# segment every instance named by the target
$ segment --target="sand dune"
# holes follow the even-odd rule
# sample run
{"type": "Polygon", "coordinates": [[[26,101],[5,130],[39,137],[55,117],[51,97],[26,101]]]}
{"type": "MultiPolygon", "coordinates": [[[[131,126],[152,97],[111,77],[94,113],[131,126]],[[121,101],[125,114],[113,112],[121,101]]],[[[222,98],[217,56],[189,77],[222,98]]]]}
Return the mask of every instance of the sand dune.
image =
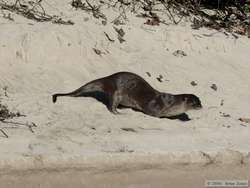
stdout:
{"type": "MultiPolygon", "coordinates": [[[[7,105],[11,111],[19,111],[27,116],[13,119],[9,121],[29,124],[33,122],[38,126],[33,128],[33,134],[27,126],[0,123],[0,127],[8,134],[9,139],[0,134],[1,147],[0,166],[2,174],[15,170],[30,169],[53,169],[57,167],[69,168],[74,167],[101,169],[129,166],[152,169],[166,166],[170,164],[201,165],[228,163],[249,166],[250,124],[241,122],[237,119],[242,117],[249,118],[250,114],[250,76],[249,72],[250,68],[250,40],[245,37],[238,38],[208,29],[192,30],[188,22],[177,25],[163,25],[152,27],[144,24],[145,20],[128,15],[131,21],[125,25],[120,26],[125,32],[125,42],[120,43],[117,38],[117,34],[110,22],[104,26],[90,15],[69,8],[66,1],[51,1],[51,5],[47,7],[48,11],[59,13],[52,8],[55,4],[63,11],[63,15],[76,23],[72,26],[66,26],[47,23],[37,23],[15,15],[13,22],[0,17],[0,64],[0,91],[1,103],[7,105]],[[189,111],[191,121],[185,122],[174,120],[154,118],[129,109],[120,109],[121,115],[116,116],[110,113],[103,104],[91,98],[60,98],[55,105],[51,100],[51,95],[56,92],[69,92],[94,79],[111,74],[118,71],[128,71],[136,73],[144,78],[156,89],[171,93],[193,93],[200,97],[204,107],[201,111],[189,111]],[[172,54],[177,50],[183,50],[188,56],[180,57],[172,54]],[[104,33],[105,31],[115,42],[109,41],[104,33]],[[135,132],[125,131],[121,128],[132,128],[135,132]],[[93,48],[100,50],[102,55],[96,54],[93,48]],[[163,78],[161,83],[157,79],[161,74],[163,78]],[[217,87],[217,91],[211,88],[214,83],[217,87]],[[197,86],[191,86],[192,80],[196,82],[197,86]]],[[[107,12],[112,18],[116,13],[107,12]]]]}

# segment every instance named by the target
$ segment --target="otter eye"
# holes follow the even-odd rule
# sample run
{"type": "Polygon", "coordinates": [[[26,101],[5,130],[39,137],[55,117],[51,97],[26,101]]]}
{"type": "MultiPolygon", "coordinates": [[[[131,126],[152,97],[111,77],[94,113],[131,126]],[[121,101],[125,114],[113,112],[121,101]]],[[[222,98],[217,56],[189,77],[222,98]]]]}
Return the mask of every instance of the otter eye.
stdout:
{"type": "Polygon", "coordinates": [[[197,101],[192,101],[192,106],[196,106],[197,105],[197,101]]]}

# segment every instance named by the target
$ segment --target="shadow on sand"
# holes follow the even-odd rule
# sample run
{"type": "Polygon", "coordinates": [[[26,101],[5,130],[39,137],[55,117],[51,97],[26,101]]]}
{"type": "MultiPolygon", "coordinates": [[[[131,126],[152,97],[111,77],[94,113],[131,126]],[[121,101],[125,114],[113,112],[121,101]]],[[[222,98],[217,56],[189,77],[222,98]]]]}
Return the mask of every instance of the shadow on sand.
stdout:
{"type": "MultiPolygon", "coordinates": [[[[107,108],[108,110],[109,100],[109,96],[106,94],[102,92],[88,92],[90,93],[86,93],[80,97],[89,97],[94,98],[98,101],[104,104],[107,108]]],[[[162,119],[165,118],[173,120],[188,121],[190,121],[191,120],[187,114],[185,113],[175,116],[166,118],[168,117],[162,117],[162,119]]],[[[118,108],[120,109],[124,109],[129,108],[137,112],[141,112],[145,114],[144,112],[140,111],[140,110],[125,106],[119,105],[118,108]]]]}

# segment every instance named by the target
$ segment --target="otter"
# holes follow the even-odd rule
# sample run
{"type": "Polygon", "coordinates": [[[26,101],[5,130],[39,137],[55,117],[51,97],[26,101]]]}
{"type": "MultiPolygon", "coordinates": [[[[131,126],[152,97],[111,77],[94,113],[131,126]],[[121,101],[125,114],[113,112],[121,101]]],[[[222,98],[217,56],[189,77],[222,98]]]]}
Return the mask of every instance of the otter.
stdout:
{"type": "Polygon", "coordinates": [[[142,112],[148,115],[161,118],[166,117],[166,118],[171,117],[177,116],[185,113],[186,111],[195,109],[197,110],[202,108],[201,102],[199,98],[193,94],[179,94],[175,95],[173,94],[160,92],[155,89],[147,82],[141,77],[136,74],[129,72],[120,72],[101,78],[91,81],[79,88],[72,92],[68,93],[57,93],[52,96],[53,103],[57,102],[57,97],[62,96],[79,97],[84,96],[88,93],[98,92],[105,94],[108,98],[107,108],[114,114],[118,114],[117,107],[120,105],[134,109],[142,112]]]}

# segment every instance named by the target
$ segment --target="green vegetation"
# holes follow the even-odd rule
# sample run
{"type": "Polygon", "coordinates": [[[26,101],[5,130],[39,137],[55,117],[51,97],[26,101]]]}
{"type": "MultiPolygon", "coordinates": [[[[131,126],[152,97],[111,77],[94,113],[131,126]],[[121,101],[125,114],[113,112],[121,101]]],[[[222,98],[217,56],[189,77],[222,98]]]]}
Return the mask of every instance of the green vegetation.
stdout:
{"type": "Polygon", "coordinates": [[[243,7],[244,12],[246,13],[250,13],[250,4],[245,4],[243,7]]]}

